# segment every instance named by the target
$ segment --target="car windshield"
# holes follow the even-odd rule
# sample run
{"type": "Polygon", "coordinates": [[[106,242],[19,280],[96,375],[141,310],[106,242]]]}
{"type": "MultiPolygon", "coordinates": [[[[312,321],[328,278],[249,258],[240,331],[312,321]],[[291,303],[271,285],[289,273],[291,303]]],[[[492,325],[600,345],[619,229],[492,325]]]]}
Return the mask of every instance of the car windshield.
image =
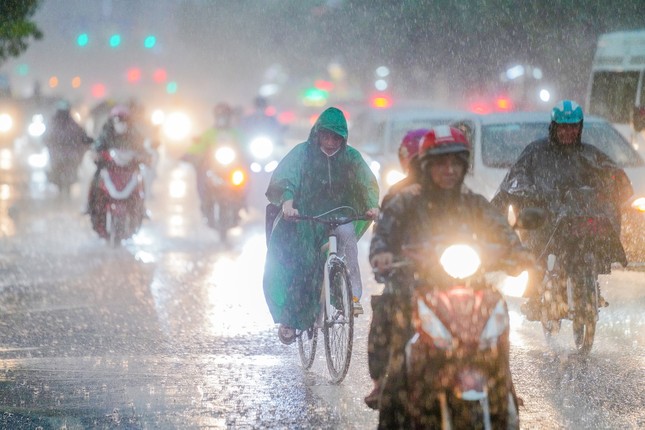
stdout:
{"type": "MultiPolygon", "coordinates": [[[[484,125],[482,129],[482,154],[484,166],[500,168],[510,168],[526,146],[534,140],[546,137],[548,128],[548,122],[540,123],[533,122],[529,123],[512,123],[484,125]]],[[[582,141],[596,146],[622,167],[632,167],[643,166],[645,163],[639,155],[622,137],[619,133],[608,124],[604,123],[585,123],[583,130],[582,141]]]]}

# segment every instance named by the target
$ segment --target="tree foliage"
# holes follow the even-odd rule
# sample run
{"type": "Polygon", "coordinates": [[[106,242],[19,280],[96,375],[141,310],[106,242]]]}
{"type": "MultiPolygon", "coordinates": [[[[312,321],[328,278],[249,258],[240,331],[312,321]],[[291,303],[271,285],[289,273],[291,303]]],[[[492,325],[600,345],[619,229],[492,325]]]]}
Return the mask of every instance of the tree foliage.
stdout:
{"type": "Polygon", "coordinates": [[[0,65],[9,58],[18,56],[28,48],[28,44],[31,38],[38,40],[43,37],[43,33],[31,19],[36,12],[41,3],[41,0],[0,0],[0,65]]]}

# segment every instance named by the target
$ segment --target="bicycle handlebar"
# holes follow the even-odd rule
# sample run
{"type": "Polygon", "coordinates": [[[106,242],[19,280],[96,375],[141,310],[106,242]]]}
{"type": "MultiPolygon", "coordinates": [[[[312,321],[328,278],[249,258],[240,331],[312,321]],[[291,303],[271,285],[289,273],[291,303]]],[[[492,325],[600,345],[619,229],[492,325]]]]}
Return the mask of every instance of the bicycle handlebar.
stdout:
{"type": "Polygon", "coordinates": [[[346,216],[337,217],[333,217],[325,219],[318,216],[299,215],[291,218],[289,220],[300,221],[312,221],[330,226],[338,227],[338,226],[350,223],[351,222],[361,220],[371,220],[373,219],[363,215],[346,217],[346,216]]]}

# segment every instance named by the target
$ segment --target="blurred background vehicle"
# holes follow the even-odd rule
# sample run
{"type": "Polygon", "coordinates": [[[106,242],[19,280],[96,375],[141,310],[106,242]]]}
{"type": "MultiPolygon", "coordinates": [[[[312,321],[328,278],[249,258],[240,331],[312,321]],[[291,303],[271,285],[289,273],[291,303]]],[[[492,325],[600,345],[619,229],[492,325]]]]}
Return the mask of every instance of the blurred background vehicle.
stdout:
{"type": "Polygon", "coordinates": [[[637,150],[645,148],[645,88],[645,29],[636,31],[625,31],[606,33],[599,36],[597,46],[592,65],[587,95],[587,101],[586,111],[591,114],[601,116],[613,123],[616,127],[632,144],[637,150]]]}
{"type": "Polygon", "coordinates": [[[390,186],[402,179],[405,175],[401,168],[398,155],[399,147],[403,138],[408,131],[421,128],[429,128],[439,125],[447,124],[468,113],[464,111],[442,109],[425,104],[417,106],[403,106],[380,108],[364,108],[353,111],[349,122],[350,144],[363,153],[364,157],[377,177],[383,195],[390,186]]]}

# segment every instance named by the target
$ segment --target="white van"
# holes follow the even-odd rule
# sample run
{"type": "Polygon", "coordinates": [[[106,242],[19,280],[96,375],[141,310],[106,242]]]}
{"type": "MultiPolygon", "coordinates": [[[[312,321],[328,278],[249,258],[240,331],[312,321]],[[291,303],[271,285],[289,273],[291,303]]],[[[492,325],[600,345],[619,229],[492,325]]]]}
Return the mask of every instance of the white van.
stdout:
{"type": "Polygon", "coordinates": [[[645,29],[641,30],[607,33],[599,37],[597,47],[592,66],[586,101],[586,113],[601,116],[612,122],[615,126],[632,144],[636,149],[645,150],[645,144],[645,110],[645,29]]]}

